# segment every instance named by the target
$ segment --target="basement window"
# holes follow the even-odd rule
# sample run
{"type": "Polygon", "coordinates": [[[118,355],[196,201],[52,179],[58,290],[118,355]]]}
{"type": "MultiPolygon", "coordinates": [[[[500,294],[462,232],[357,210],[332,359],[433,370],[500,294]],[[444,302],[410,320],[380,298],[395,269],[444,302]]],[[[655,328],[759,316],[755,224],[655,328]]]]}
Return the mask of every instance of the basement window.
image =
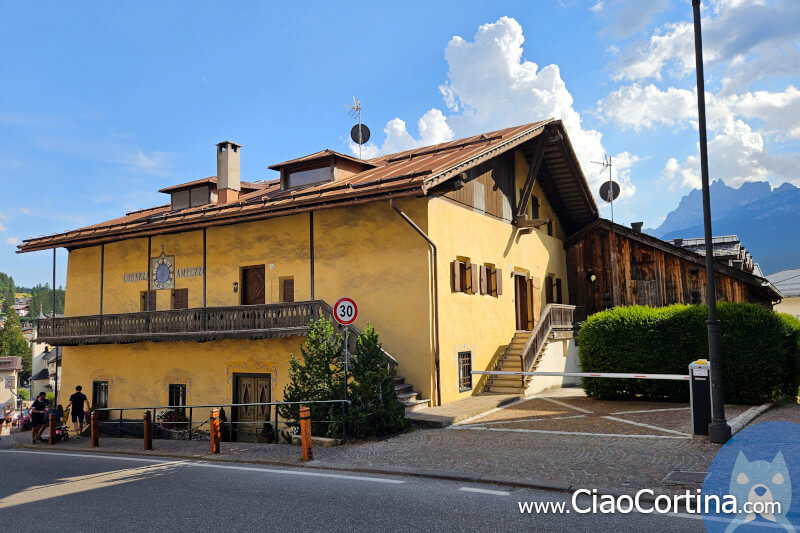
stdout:
{"type": "Polygon", "coordinates": [[[287,188],[292,188],[302,186],[316,184],[333,180],[332,168],[329,164],[323,167],[310,168],[291,171],[286,171],[286,184],[287,188]]]}
{"type": "Polygon", "coordinates": [[[458,361],[459,383],[459,392],[464,392],[472,389],[472,356],[471,351],[465,351],[463,352],[458,352],[458,361]]]}
{"type": "Polygon", "coordinates": [[[108,381],[93,381],[92,392],[92,405],[94,409],[103,408],[107,408],[108,406],[109,393],[108,386],[108,381]]]}

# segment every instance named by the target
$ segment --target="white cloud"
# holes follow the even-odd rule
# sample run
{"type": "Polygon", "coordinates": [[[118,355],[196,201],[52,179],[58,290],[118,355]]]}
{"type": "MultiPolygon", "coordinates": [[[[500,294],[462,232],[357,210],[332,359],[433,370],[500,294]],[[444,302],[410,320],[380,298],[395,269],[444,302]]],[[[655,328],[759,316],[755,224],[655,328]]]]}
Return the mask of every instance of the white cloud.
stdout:
{"type": "Polygon", "coordinates": [[[32,215],[32,211],[30,209],[23,207],[19,207],[18,210],[22,213],[26,215],[32,215]]]}
{"type": "Polygon", "coordinates": [[[0,224],[0,231],[7,231],[7,227],[1,223],[0,224]]]}
{"type": "MultiPolygon", "coordinates": [[[[590,185],[595,193],[604,179],[592,170],[590,161],[603,159],[606,151],[602,144],[602,133],[583,127],[580,114],[573,108],[573,99],[560,75],[559,67],[553,64],[542,67],[523,57],[524,34],[521,25],[513,18],[503,17],[496,22],[480,26],[471,42],[455,35],[445,48],[445,58],[449,67],[446,82],[439,88],[450,114],[446,115],[437,109],[430,110],[420,120],[418,126],[420,137],[415,139],[407,130],[405,121],[396,117],[385,126],[386,139],[379,149],[376,145],[366,146],[365,156],[407,149],[552,117],[563,121],[590,185]]],[[[635,191],[628,172],[619,172],[623,198],[629,198],[635,191]]],[[[358,154],[357,146],[351,144],[351,152],[358,154]]],[[[630,155],[627,160],[633,165],[635,156],[630,155]]]]}
{"type": "Polygon", "coordinates": [[[606,33],[616,37],[627,37],[645,28],[651,21],[655,15],[669,8],[669,0],[652,0],[633,2],[626,0],[610,0],[607,2],[599,1],[589,9],[594,13],[598,14],[608,21],[607,25],[603,28],[602,33],[606,33]]]}
{"type": "Polygon", "coordinates": [[[10,245],[16,245],[20,244],[21,241],[17,238],[13,237],[10,237],[5,240],[6,243],[10,245]]]}
{"type": "Polygon", "coordinates": [[[681,124],[689,120],[697,120],[696,98],[693,92],[672,87],[664,91],[651,84],[643,87],[638,84],[627,85],[609,93],[605,99],[598,102],[598,112],[623,128],[632,128],[638,131],[644,128],[651,128],[657,126],[673,126],[681,124]]]}
{"type": "Polygon", "coordinates": [[[604,2],[603,1],[599,1],[591,7],[590,6],[589,10],[594,13],[598,13],[603,10],[604,6],[604,2]]]}

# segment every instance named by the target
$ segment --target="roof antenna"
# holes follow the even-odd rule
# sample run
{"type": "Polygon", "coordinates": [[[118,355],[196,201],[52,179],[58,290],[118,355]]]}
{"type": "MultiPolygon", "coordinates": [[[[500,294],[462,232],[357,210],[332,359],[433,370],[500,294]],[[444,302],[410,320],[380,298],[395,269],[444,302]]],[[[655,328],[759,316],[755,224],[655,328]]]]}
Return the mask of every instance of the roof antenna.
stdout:
{"type": "Polygon", "coordinates": [[[620,188],[619,184],[613,181],[611,169],[612,167],[612,161],[610,156],[605,155],[604,160],[601,162],[591,161],[592,163],[601,165],[602,167],[601,172],[608,168],[609,176],[609,181],[602,184],[599,191],[601,198],[611,204],[611,221],[614,222],[614,213],[613,204],[614,200],[618,198],[620,193],[620,188]]]}
{"type": "Polygon", "coordinates": [[[362,145],[369,141],[370,136],[370,132],[367,126],[362,124],[361,119],[362,108],[361,103],[355,96],[353,97],[354,105],[344,105],[349,109],[348,114],[351,118],[355,118],[358,122],[351,130],[350,135],[352,140],[359,145],[359,159],[362,159],[362,145]]]}

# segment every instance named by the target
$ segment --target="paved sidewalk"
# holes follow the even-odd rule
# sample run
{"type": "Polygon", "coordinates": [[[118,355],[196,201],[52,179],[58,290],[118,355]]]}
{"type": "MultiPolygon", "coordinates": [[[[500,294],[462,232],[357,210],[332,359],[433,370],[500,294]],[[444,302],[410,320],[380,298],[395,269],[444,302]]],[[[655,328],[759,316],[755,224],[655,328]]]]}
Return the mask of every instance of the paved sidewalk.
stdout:
{"type": "MultiPolygon", "coordinates": [[[[444,428],[416,430],[388,439],[328,448],[314,447],[315,462],[305,466],[376,472],[403,473],[560,489],[593,488],[607,492],[630,492],[644,488],[666,493],[681,490],[679,486],[666,484],[663,479],[672,471],[704,472],[720,447],[702,438],[663,439],[571,434],[496,432],[444,428]]],[[[300,449],[294,446],[278,444],[222,443],[222,455],[208,456],[209,442],[198,441],[155,440],[153,452],[142,452],[142,440],[104,438],[96,451],[102,453],[129,453],[187,458],[300,465],[300,449]]],[[[773,409],[753,421],[778,420],[800,422],[800,406],[792,405],[773,409]]],[[[44,451],[90,451],[88,439],[80,438],[53,446],[41,444],[31,447],[44,451]]],[[[15,434],[0,441],[0,447],[28,444],[29,434],[15,434]]],[[[698,485],[686,485],[693,489],[698,485]]]]}

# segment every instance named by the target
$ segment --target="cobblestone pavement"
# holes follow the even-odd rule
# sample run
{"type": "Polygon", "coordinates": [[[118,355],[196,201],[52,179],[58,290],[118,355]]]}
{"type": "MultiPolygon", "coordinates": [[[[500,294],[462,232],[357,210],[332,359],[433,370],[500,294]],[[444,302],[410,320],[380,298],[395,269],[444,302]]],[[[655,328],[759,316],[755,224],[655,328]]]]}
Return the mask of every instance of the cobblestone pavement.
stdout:
{"type": "MultiPolygon", "coordinates": [[[[417,430],[387,439],[336,447],[314,447],[315,466],[371,470],[398,469],[408,471],[474,474],[514,478],[533,483],[550,483],[577,488],[594,488],[629,492],[644,488],[669,492],[682,488],[663,484],[664,477],[673,470],[704,472],[719,448],[703,438],[638,438],[592,435],[480,431],[444,428],[417,430]]],[[[201,441],[155,440],[153,452],[141,452],[142,440],[104,438],[99,452],[144,453],[185,457],[207,457],[209,443],[201,441]]],[[[222,455],[216,459],[299,464],[299,447],[279,444],[222,443],[222,455]]],[[[790,405],[772,409],[752,422],[783,420],[800,423],[800,405],[790,405]]],[[[42,444],[35,446],[42,450],[89,450],[89,439],[79,438],[53,446],[42,444]]],[[[0,441],[0,447],[28,444],[29,434],[15,434],[0,441]]],[[[628,409],[632,402],[610,402],[609,412],[645,409],[628,409]]],[[[661,416],[682,417],[686,411],[661,412],[661,416]]],[[[580,405],[594,407],[598,413],[606,411],[599,402],[580,405]]],[[[638,413],[639,420],[650,420],[647,413],[638,413]]],[[[481,418],[497,417],[500,410],[481,418]]],[[[733,408],[729,413],[730,419],[734,417],[733,408]]]]}

